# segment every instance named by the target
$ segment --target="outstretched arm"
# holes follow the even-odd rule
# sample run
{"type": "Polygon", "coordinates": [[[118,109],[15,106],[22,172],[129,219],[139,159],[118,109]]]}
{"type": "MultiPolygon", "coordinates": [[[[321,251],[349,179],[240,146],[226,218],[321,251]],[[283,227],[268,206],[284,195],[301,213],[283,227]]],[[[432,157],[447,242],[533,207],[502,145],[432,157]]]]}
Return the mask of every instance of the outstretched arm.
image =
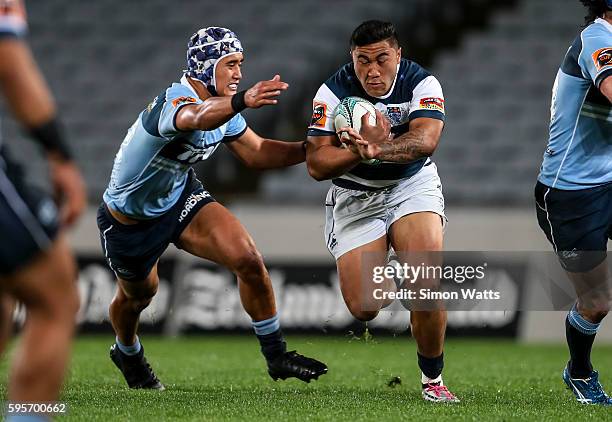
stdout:
{"type": "Polygon", "coordinates": [[[217,128],[231,119],[233,116],[246,108],[259,108],[266,105],[274,105],[279,101],[275,98],[288,88],[288,84],[281,81],[279,75],[275,75],[275,77],[271,80],[259,82],[252,87],[245,91],[240,92],[232,96],[210,97],[205,100],[202,104],[183,106],[177,113],[175,122],[176,128],[182,131],[205,130],[211,130],[217,128]]]}
{"type": "Polygon", "coordinates": [[[227,146],[238,159],[249,168],[257,169],[261,170],[287,167],[303,162],[305,158],[304,143],[299,141],[282,141],[262,138],[248,127],[244,134],[234,141],[226,143],[227,146]]]}

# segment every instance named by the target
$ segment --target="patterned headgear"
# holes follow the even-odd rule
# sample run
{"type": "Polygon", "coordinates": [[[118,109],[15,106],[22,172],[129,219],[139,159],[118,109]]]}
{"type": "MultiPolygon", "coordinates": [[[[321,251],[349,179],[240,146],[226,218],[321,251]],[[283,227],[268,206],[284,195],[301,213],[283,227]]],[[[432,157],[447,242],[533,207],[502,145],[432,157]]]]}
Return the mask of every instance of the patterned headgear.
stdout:
{"type": "Polygon", "coordinates": [[[215,72],[217,64],[220,59],[228,55],[243,52],[243,48],[236,34],[227,28],[217,27],[208,27],[199,30],[191,36],[188,44],[187,57],[187,66],[186,75],[190,77],[195,78],[203,82],[215,94],[215,72]]]}

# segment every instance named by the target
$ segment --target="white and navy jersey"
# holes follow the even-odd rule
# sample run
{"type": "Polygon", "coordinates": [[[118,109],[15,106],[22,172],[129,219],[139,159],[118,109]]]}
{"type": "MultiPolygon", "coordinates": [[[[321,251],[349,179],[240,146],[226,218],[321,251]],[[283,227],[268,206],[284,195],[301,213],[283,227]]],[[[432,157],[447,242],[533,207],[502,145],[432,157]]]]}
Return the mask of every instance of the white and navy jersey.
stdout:
{"type": "Polygon", "coordinates": [[[208,159],[221,143],[237,139],[247,130],[247,123],[239,113],[224,124],[215,129],[207,131],[181,131],[175,127],[176,114],[183,106],[203,103],[184,77],[180,83],[174,83],[154,99],[139,116],[128,132],[115,158],[110,182],[104,194],[104,200],[109,207],[125,215],[138,219],[148,219],[158,217],[170,209],[178,200],[188,179],[188,171],[194,163],[208,159]]]}
{"type": "Polygon", "coordinates": [[[21,0],[0,0],[0,40],[7,37],[21,37],[25,35],[27,31],[27,23],[25,9],[21,0]]]}
{"type": "MultiPolygon", "coordinates": [[[[343,98],[351,96],[362,97],[373,103],[390,121],[392,134],[396,137],[408,132],[410,120],[422,117],[445,120],[444,100],[441,86],[437,79],[415,62],[402,58],[393,85],[387,94],[382,97],[372,97],[367,94],[356,77],[352,62],[343,66],[319,88],[313,101],[313,116],[309,127],[308,136],[324,136],[335,135],[333,111],[343,98]]],[[[361,163],[339,178],[332,181],[336,184],[349,189],[365,190],[390,186],[417,173],[425,165],[430,161],[427,157],[408,163],[397,163],[383,162],[379,164],[372,164],[361,163]]]]}
{"type": "Polygon", "coordinates": [[[581,32],[569,49],[559,70],[554,84],[551,111],[550,136],[538,179],[543,185],[564,190],[576,190],[594,187],[612,182],[612,107],[610,102],[599,90],[600,85],[604,79],[612,75],[612,25],[603,19],[599,18],[581,32]]]}

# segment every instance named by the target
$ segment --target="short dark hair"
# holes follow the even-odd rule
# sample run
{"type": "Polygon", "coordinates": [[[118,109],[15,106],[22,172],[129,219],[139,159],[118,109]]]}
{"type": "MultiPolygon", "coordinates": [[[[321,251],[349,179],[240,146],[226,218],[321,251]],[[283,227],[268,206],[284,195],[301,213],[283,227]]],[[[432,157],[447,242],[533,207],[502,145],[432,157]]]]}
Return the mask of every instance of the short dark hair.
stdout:
{"type": "Polygon", "coordinates": [[[393,24],[389,22],[385,22],[377,20],[369,20],[362,23],[353,31],[350,42],[351,50],[356,47],[360,47],[382,41],[388,40],[393,47],[399,47],[399,42],[396,30],[393,24]]]}
{"type": "Polygon", "coordinates": [[[596,18],[600,17],[605,14],[606,11],[610,10],[610,8],[605,0],[579,0],[588,10],[588,14],[585,18],[585,22],[587,25],[593,22],[596,18]]]}

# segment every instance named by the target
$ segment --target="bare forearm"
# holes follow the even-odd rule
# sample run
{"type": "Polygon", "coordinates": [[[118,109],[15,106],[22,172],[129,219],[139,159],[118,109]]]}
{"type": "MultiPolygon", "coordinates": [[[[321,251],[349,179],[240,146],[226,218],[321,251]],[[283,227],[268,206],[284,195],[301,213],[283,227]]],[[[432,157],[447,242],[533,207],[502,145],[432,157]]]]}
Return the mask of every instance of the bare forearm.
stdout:
{"type": "Polygon", "coordinates": [[[325,180],[335,178],[344,174],[356,166],[361,161],[361,157],[348,149],[337,147],[333,145],[323,145],[308,154],[307,161],[309,174],[316,180],[325,180]]]}
{"type": "Polygon", "coordinates": [[[421,129],[414,129],[397,138],[379,144],[380,150],[376,158],[382,161],[405,163],[417,160],[432,155],[435,149],[434,143],[428,136],[425,130],[421,129]]]}
{"type": "Polygon", "coordinates": [[[196,123],[196,127],[187,128],[193,130],[211,130],[219,127],[230,120],[236,114],[231,105],[231,97],[227,96],[222,97],[209,97],[198,109],[196,123]]]}
{"type": "Polygon", "coordinates": [[[303,142],[299,141],[284,141],[265,139],[261,142],[259,149],[254,155],[250,167],[258,169],[270,169],[287,167],[304,162],[305,156],[303,142]]]}
{"type": "Polygon", "coordinates": [[[48,121],[55,115],[55,105],[48,88],[35,62],[29,49],[21,40],[8,40],[0,43],[0,54],[5,58],[0,65],[0,86],[8,101],[10,107],[21,123],[28,127],[35,127],[48,121]]]}

